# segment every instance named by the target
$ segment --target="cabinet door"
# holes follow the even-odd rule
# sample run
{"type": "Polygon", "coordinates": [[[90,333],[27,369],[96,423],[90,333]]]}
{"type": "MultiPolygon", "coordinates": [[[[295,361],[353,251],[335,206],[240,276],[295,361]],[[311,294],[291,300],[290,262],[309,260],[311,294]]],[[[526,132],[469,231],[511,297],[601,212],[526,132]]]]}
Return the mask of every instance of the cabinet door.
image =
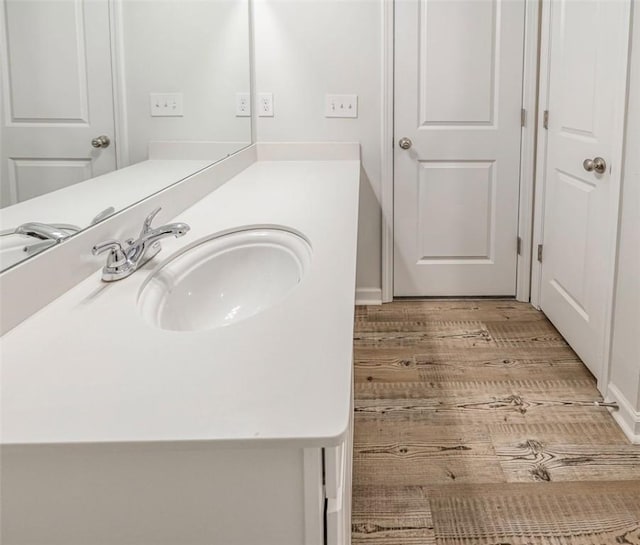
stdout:
{"type": "Polygon", "coordinates": [[[351,437],[336,447],[329,447],[304,450],[304,463],[305,519],[305,545],[350,545],[350,522],[351,476],[350,464],[351,458],[351,437]]]}

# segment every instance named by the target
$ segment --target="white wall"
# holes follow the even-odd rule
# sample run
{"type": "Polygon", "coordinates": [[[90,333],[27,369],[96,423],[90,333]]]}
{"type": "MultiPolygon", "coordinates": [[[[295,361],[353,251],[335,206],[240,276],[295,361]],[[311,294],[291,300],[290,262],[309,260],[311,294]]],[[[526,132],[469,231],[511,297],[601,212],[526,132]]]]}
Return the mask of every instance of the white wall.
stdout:
{"type": "Polygon", "coordinates": [[[147,145],[150,140],[186,140],[251,142],[250,117],[235,117],[235,92],[248,92],[250,87],[248,0],[217,0],[205,2],[201,0],[123,0],[121,4],[121,25],[128,126],[127,132],[130,163],[135,163],[147,158],[147,145]],[[150,117],[149,94],[156,93],[181,92],[184,98],[184,117],[150,117]]]}
{"type": "MultiPolygon", "coordinates": [[[[613,335],[611,371],[610,382],[630,406],[621,409],[622,415],[631,411],[640,412],[640,4],[637,0],[634,5],[632,37],[631,64],[625,149],[624,175],[622,185],[621,209],[613,335]]],[[[627,425],[632,426],[632,414],[626,414],[628,420],[627,425]]],[[[636,433],[640,434],[640,422],[636,422],[636,433]]]]}
{"type": "Polygon", "coordinates": [[[256,92],[272,92],[274,96],[274,118],[259,117],[257,121],[257,141],[358,141],[362,144],[363,175],[361,185],[358,254],[357,288],[362,289],[379,289],[381,284],[381,215],[379,202],[381,167],[381,56],[382,0],[255,0],[254,8],[256,92]],[[358,94],[358,119],[324,118],[324,98],[326,93],[358,94]]]}

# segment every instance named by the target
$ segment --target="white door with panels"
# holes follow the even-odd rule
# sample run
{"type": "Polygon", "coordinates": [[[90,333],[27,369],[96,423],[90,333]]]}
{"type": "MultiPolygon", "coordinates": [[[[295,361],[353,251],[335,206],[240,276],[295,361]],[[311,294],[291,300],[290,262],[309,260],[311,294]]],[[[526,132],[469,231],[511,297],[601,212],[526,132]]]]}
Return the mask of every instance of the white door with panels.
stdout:
{"type": "Polygon", "coordinates": [[[395,6],[394,247],[394,296],[515,296],[516,280],[523,61],[525,10],[525,0],[399,0],[395,6]]]}
{"type": "MultiPolygon", "coordinates": [[[[114,116],[108,0],[4,0],[0,6],[0,28],[1,36],[3,136],[1,175],[2,179],[2,205],[13,204],[87,179],[115,169],[114,116]]],[[[47,218],[33,218],[43,221],[47,218]]]]}
{"type": "Polygon", "coordinates": [[[544,167],[544,195],[540,306],[597,378],[601,377],[601,367],[605,357],[607,306],[611,299],[622,153],[629,30],[630,0],[555,0],[546,4],[550,29],[548,44],[547,146],[544,167]]]}

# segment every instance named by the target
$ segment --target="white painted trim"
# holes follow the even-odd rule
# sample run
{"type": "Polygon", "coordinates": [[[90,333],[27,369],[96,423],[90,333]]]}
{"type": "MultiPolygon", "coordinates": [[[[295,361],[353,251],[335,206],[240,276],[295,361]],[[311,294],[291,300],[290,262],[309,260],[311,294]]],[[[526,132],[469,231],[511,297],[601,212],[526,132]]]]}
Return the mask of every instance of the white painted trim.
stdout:
{"type": "Polygon", "coordinates": [[[116,168],[122,168],[130,165],[127,111],[126,72],[123,24],[123,0],[109,0],[109,8],[111,43],[111,60],[114,118],[114,137],[116,149],[116,168]]]}
{"type": "Polygon", "coordinates": [[[355,302],[356,306],[367,305],[380,305],[383,303],[382,296],[382,290],[378,288],[357,288],[356,291],[355,302]]]}
{"type": "Polygon", "coordinates": [[[636,411],[631,403],[616,386],[610,383],[608,386],[606,400],[617,402],[620,410],[613,410],[612,415],[614,419],[631,442],[635,444],[640,444],[640,412],[636,411]]]}
{"type": "Polygon", "coordinates": [[[16,174],[16,167],[14,158],[6,162],[9,163],[6,165],[7,171],[8,182],[9,196],[9,205],[18,204],[18,182],[16,174]]]}
{"type": "MultiPolygon", "coordinates": [[[[546,156],[548,136],[548,131],[543,128],[544,118],[544,111],[548,109],[549,91],[550,47],[550,0],[542,0],[541,19],[540,48],[539,93],[537,116],[537,125],[540,129],[537,136],[536,173],[535,178],[534,205],[533,245],[532,249],[534,254],[539,244],[543,242],[545,182],[546,156]]],[[[540,309],[540,298],[542,270],[541,263],[533,258],[531,269],[531,303],[535,308],[540,309]]]]}
{"type": "Polygon", "coordinates": [[[380,186],[380,198],[382,209],[382,302],[387,303],[393,301],[393,83],[394,27],[394,0],[382,0],[382,127],[380,145],[380,186]]]}
{"type": "Polygon", "coordinates": [[[521,252],[517,259],[517,270],[516,299],[525,302],[530,301],[531,289],[532,230],[533,221],[534,184],[536,153],[536,134],[537,130],[536,115],[538,96],[538,52],[540,5],[539,0],[526,0],[525,32],[523,76],[523,87],[522,106],[526,112],[525,125],[522,129],[521,138],[519,215],[518,235],[521,240],[521,252]]]}
{"type": "MultiPolygon", "coordinates": [[[[249,42],[249,69],[250,83],[249,87],[250,97],[250,105],[254,106],[256,103],[256,86],[257,76],[256,72],[255,27],[255,13],[254,0],[248,0],[248,24],[249,28],[248,32],[249,42]]],[[[257,123],[257,118],[256,107],[251,107],[251,137],[250,139],[252,144],[256,143],[258,138],[257,123]]]]}
{"type": "Polygon", "coordinates": [[[303,483],[304,491],[304,523],[305,533],[304,545],[321,545],[324,541],[324,532],[322,515],[324,506],[322,475],[322,450],[319,448],[305,448],[303,451],[303,465],[304,479],[303,483]]]}
{"type": "Polygon", "coordinates": [[[2,92],[0,94],[0,99],[3,103],[3,116],[2,123],[7,126],[12,124],[13,113],[10,84],[9,59],[8,51],[9,39],[6,25],[5,14],[5,6],[4,1],[0,1],[0,88],[2,92]]]}
{"type": "MultiPolygon", "coordinates": [[[[5,8],[4,1],[0,1],[0,95],[2,118],[0,121],[1,127],[12,125],[12,105],[9,78],[8,35],[5,18],[5,8]]],[[[6,206],[18,203],[17,194],[17,184],[15,178],[14,165],[12,161],[5,161],[0,168],[0,184],[2,184],[2,177],[4,174],[7,178],[6,182],[8,190],[8,201],[4,204],[6,206]]],[[[0,141],[0,147],[3,143],[5,137],[5,132],[3,129],[0,141]]]]}

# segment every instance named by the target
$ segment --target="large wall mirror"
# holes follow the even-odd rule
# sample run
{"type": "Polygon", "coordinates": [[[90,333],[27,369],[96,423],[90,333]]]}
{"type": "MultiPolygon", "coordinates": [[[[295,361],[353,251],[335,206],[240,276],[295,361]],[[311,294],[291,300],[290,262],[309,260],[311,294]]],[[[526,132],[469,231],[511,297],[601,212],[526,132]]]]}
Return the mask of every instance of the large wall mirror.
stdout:
{"type": "Polygon", "coordinates": [[[250,94],[249,0],[0,0],[0,117],[0,270],[6,269],[170,185],[251,143],[250,94]],[[201,151],[181,160],[171,150],[187,141],[201,151]]]}

